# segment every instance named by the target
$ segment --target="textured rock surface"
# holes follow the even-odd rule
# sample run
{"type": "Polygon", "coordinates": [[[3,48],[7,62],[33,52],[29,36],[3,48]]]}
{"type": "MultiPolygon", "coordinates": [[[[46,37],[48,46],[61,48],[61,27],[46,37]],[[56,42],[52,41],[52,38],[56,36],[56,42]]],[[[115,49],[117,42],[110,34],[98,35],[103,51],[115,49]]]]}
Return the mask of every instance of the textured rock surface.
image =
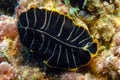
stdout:
{"type": "Polygon", "coordinates": [[[40,72],[39,67],[33,64],[27,64],[24,60],[20,52],[20,46],[21,46],[18,35],[17,30],[17,24],[16,20],[20,14],[28,9],[32,6],[41,7],[43,7],[51,9],[58,10],[57,11],[67,15],[69,14],[70,6],[69,7],[65,5],[60,1],[57,2],[53,0],[44,0],[46,1],[38,0],[19,0],[19,4],[16,8],[15,15],[17,17],[12,17],[4,15],[0,16],[0,53],[8,59],[6,60],[5,61],[1,56],[0,59],[3,59],[3,60],[0,61],[0,77],[1,75],[0,80],[6,80],[13,79],[21,80],[19,79],[28,80],[32,79],[35,80],[39,80],[37,79],[44,80],[92,80],[119,80],[120,78],[120,1],[118,0],[88,0],[89,3],[87,3],[87,9],[92,13],[86,16],[81,16],[77,15],[77,19],[75,16],[74,19],[79,22],[75,22],[78,24],[81,24],[87,27],[94,38],[97,38],[99,43],[99,49],[98,54],[95,58],[91,60],[90,64],[82,68],[77,72],[67,72],[57,75],[59,74],[55,74],[45,75],[48,73],[40,72]],[[7,66],[3,69],[2,71],[1,66],[7,66]],[[6,73],[7,74],[3,74],[4,72],[5,69],[6,73]],[[8,77],[3,77],[6,76],[8,77]]]}

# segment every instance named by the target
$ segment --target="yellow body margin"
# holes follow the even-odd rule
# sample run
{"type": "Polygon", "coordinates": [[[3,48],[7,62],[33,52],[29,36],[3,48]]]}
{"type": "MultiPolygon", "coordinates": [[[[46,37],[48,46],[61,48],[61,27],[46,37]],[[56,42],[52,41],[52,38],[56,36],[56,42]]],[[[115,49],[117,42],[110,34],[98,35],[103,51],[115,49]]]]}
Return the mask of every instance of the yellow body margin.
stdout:
{"type": "MultiPolygon", "coordinates": [[[[67,70],[72,71],[76,71],[81,67],[85,66],[89,64],[92,58],[96,56],[98,52],[98,46],[99,48],[98,41],[97,39],[93,39],[93,42],[97,44],[97,49],[96,53],[90,53],[91,57],[90,61],[84,65],[74,68],[67,68],[69,69],[64,68],[54,67],[48,64],[48,61],[45,61],[44,59],[43,63],[44,63],[48,66],[52,68],[64,69],[67,70]]],[[[39,8],[35,6],[32,6],[32,9],[33,7],[35,11],[36,8],[41,9],[46,9],[44,10],[55,12],[59,14],[60,15],[65,15],[63,16],[67,17],[72,20],[73,24],[74,23],[78,28],[79,26],[84,28],[84,29],[88,31],[89,35],[90,34],[88,30],[88,29],[83,26],[81,26],[75,23],[73,18],[64,14],[61,13],[54,9],[50,10],[45,8],[39,8]]]]}
{"type": "Polygon", "coordinates": [[[99,46],[98,41],[99,40],[95,39],[92,41],[97,44],[97,49],[96,53],[91,53],[91,58],[94,58],[98,53],[98,48],[99,46]]]}
{"type": "Polygon", "coordinates": [[[48,61],[43,60],[45,61],[42,62],[48,66],[48,67],[55,68],[62,69],[74,72],[78,70],[79,68],[80,67],[72,68],[67,68],[69,69],[65,68],[54,67],[48,64],[48,61]]]}

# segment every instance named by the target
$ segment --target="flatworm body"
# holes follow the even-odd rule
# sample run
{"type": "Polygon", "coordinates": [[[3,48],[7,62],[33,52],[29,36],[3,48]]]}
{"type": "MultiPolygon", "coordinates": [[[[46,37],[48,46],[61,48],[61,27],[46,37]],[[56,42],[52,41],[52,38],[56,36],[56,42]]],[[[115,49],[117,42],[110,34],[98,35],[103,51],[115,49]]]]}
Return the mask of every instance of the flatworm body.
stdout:
{"type": "Polygon", "coordinates": [[[27,11],[22,13],[19,17],[18,22],[18,29],[21,41],[23,45],[24,45],[31,50],[39,52],[39,54],[43,55],[44,63],[51,67],[56,68],[75,70],[79,68],[81,66],[87,64],[90,60],[92,55],[95,55],[97,50],[97,44],[92,38],[89,33],[84,27],[80,27],[74,24],[72,20],[68,17],[64,15],[54,11],[50,11],[45,9],[32,8],[27,11]]]}

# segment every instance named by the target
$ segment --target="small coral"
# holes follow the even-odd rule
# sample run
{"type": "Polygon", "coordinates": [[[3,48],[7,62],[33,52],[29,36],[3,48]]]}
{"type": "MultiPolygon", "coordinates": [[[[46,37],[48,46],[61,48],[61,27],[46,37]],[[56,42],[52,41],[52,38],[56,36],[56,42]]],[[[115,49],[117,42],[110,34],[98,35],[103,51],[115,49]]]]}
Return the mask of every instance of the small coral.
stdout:
{"type": "Polygon", "coordinates": [[[0,53],[0,63],[4,61],[7,61],[5,56],[4,55],[0,53]]]}
{"type": "Polygon", "coordinates": [[[18,36],[17,23],[16,18],[11,17],[6,15],[1,15],[0,18],[0,53],[1,51],[4,55],[5,50],[10,50],[11,51],[10,54],[12,51],[12,54],[15,54],[15,49],[19,48],[17,46],[19,43],[18,36]],[[13,49],[10,49],[11,48],[13,49]]]}
{"type": "Polygon", "coordinates": [[[29,9],[30,9],[31,5],[32,6],[36,7],[34,6],[39,7],[40,3],[41,4],[43,3],[39,0],[19,0],[19,5],[16,7],[15,12],[15,13],[17,17],[23,12],[29,9]]]}
{"type": "Polygon", "coordinates": [[[120,29],[119,31],[120,28],[117,28],[116,34],[115,34],[113,39],[116,45],[120,45],[120,29]]]}
{"type": "MultiPolygon", "coordinates": [[[[93,28],[95,27],[96,27],[98,32],[97,32],[99,36],[99,37],[96,38],[104,40],[104,42],[109,42],[112,38],[115,32],[115,27],[113,26],[115,26],[113,22],[115,21],[112,20],[112,16],[108,15],[104,15],[100,17],[96,22],[96,23],[93,28]]],[[[93,29],[93,30],[94,30],[95,29],[93,29]]]]}
{"type": "Polygon", "coordinates": [[[9,48],[9,42],[5,39],[1,42],[0,43],[0,52],[1,52],[9,48]]]}
{"type": "Polygon", "coordinates": [[[97,74],[98,74],[102,75],[107,76],[113,79],[118,80],[118,79],[120,75],[119,71],[120,69],[120,58],[119,57],[114,55],[114,53],[116,52],[112,51],[112,49],[108,50],[107,52],[107,50],[103,52],[101,56],[99,56],[95,59],[94,60],[91,65],[92,67],[92,71],[96,73],[97,74]],[[110,72],[115,72],[113,74],[110,72]]]}
{"type": "Polygon", "coordinates": [[[20,79],[25,80],[44,80],[44,76],[45,74],[41,72],[40,72],[39,68],[26,66],[16,66],[15,68],[17,75],[16,73],[17,77],[17,80],[22,80],[20,79]]]}
{"type": "Polygon", "coordinates": [[[0,80],[15,80],[15,73],[12,66],[8,63],[6,62],[1,62],[0,65],[0,80]]]}
{"type": "Polygon", "coordinates": [[[92,71],[96,73],[96,74],[100,74],[106,76],[108,76],[108,80],[110,78],[115,80],[119,80],[120,76],[119,78],[120,74],[120,39],[119,41],[120,36],[119,33],[120,33],[119,29],[115,34],[113,38],[113,41],[114,45],[110,47],[110,49],[102,51],[102,53],[94,59],[91,65],[92,69],[92,71]]]}
{"type": "Polygon", "coordinates": [[[61,79],[59,80],[85,80],[83,75],[82,75],[78,73],[68,73],[61,75],[61,79]]]}
{"type": "Polygon", "coordinates": [[[84,74],[80,73],[71,72],[69,73],[62,74],[60,80],[106,80],[106,78],[101,77],[97,77],[91,73],[89,73],[89,72],[84,74]]]}
{"type": "Polygon", "coordinates": [[[13,18],[5,15],[1,15],[0,18],[0,40],[3,40],[4,37],[8,37],[12,39],[13,39],[18,35],[17,28],[16,20],[13,18]]]}

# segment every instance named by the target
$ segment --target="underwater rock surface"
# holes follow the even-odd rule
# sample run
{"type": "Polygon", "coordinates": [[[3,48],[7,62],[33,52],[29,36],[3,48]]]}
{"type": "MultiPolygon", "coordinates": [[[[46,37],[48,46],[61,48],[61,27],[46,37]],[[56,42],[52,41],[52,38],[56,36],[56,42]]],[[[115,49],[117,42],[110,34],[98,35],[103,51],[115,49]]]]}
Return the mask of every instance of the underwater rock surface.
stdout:
{"type": "MultiPolygon", "coordinates": [[[[71,7],[64,4],[63,1],[59,0],[58,1],[54,0],[19,0],[19,4],[16,8],[15,13],[15,17],[10,16],[6,15],[1,15],[0,18],[0,54],[3,56],[0,56],[0,77],[1,75],[0,79],[3,80],[10,80],[8,79],[15,80],[22,80],[20,79],[27,80],[119,80],[120,78],[120,1],[118,0],[86,0],[90,3],[86,3],[87,9],[89,10],[90,14],[86,16],[80,16],[78,11],[77,15],[73,16],[74,15],[69,15],[69,11],[71,7]],[[99,49],[99,50],[96,57],[92,59],[90,63],[87,65],[81,68],[76,72],[71,72],[67,71],[63,73],[59,74],[55,74],[44,72],[41,71],[41,68],[39,68],[38,63],[30,63],[26,61],[25,60],[21,53],[20,48],[23,47],[23,46],[20,41],[17,29],[17,20],[20,14],[34,6],[35,7],[42,7],[46,8],[50,10],[53,9],[58,11],[71,17],[73,17],[74,22],[83,26],[89,30],[91,34],[92,37],[98,39],[99,49]],[[3,70],[2,66],[6,66],[3,70]],[[3,77],[6,76],[8,77],[3,77]]],[[[31,57],[27,57],[26,59],[30,58],[31,57]]]]}

